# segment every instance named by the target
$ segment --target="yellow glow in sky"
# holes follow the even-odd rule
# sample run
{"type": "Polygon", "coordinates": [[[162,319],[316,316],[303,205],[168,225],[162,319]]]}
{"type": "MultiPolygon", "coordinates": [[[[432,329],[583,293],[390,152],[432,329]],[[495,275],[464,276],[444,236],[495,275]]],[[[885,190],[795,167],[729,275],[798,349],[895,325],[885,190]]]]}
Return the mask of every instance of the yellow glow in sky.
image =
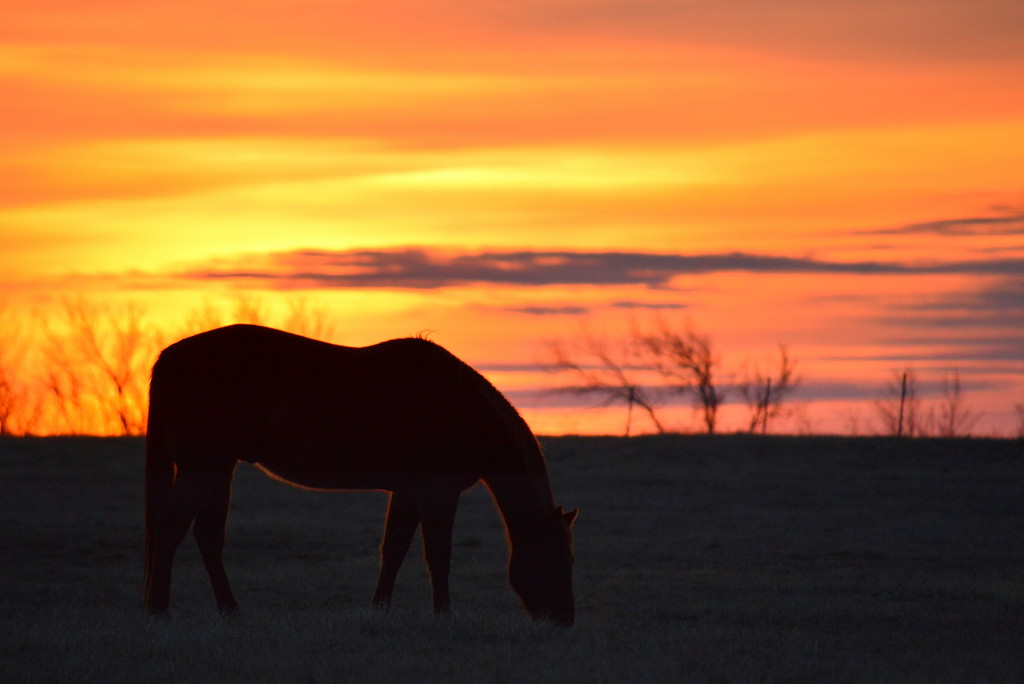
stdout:
{"type": "MultiPolygon", "coordinates": [[[[929,3],[690,3],[579,2],[495,4],[462,2],[185,2],[166,7],[50,0],[5,9],[0,47],[0,297],[21,315],[45,316],[63,296],[143,302],[160,325],[172,330],[203,302],[257,294],[279,303],[296,292],[319,297],[339,320],[339,341],[355,344],[428,329],[469,362],[520,368],[543,361],[543,339],[580,330],[581,322],[622,334],[636,319],[688,319],[717,336],[734,369],[783,341],[803,355],[805,374],[821,384],[809,422],[830,430],[842,423],[827,402],[870,413],[870,382],[884,384],[886,370],[913,364],[934,380],[945,368],[967,368],[990,431],[1012,429],[1014,403],[1024,403],[1024,349],[1020,348],[1024,274],[1024,54],[1018,31],[1024,12],[1013,0],[936,7],[929,3]]],[[[602,419],[579,419],[539,401],[525,411],[547,430],[595,429],[602,419]]],[[[504,370],[499,382],[526,392],[558,381],[542,373],[504,370]]]]}

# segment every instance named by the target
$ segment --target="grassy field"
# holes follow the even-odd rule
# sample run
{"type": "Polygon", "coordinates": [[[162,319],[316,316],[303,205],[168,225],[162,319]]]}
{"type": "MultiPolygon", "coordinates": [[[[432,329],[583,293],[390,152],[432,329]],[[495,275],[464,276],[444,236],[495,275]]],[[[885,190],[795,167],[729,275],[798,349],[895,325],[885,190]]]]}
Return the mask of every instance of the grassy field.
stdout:
{"type": "Polygon", "coordinates": [[[0,679],[7,681],[485,682],[868,681],[1021,681],[1024,677],[1024,460],[1020,441],[666,436],[645,438],[556,438],[544,440],[558,502],[582,510],[576,529],[577,624],[569,630],[529,622],[506,582],[504,542],[498,515],[480,486],[465,493],[456,524],[452,580],[454,615],[433,618],[424,566],[417,552],[402,570],[390,614],[369,611],[386,498],[380,493],[310,493],[275,483],[248,465],[240,465],[229,522],[226,560],[243,613],[220,620],[193,541],[188,538],[176,560],[171,620],[141,616],[141,439],[0,439],[0,679]]]}

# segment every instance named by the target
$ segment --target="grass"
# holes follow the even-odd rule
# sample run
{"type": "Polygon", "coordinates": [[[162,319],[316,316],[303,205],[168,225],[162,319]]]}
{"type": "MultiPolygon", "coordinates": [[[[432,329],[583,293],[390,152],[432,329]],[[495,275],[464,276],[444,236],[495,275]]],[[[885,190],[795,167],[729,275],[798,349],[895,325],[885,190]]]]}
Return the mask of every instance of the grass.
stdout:
{"type": "Polygon", "coordinates": [[[577,625],[568,630],[530,622],[507,585],[501,520],[479,486],[465,493],[456,523],[452,581],[454,615],[438,619],[431,615],[429,592],[421,558],[411,554],[396,586],[395,609],[384,615],[369,610],[386,498],[378,493],[313,493],[285,487],[243,464],[236,480],[225,560],[243,611],[236,619],[219,619],[194,543],[188,538],[176,558],[171,619],[151,619],[140,614],[142,441],[135,439],[0,439],[0,676],[5,682],[172,681],[413,681],[590,682],[649,681],[1020,681],[1024,676],[1020,631],[1024,623],[1024,455],[1020,441],[668,436],[627,439],[569,437],[544,439],[559,503],[582,509],[576,532],[577,625]]]}

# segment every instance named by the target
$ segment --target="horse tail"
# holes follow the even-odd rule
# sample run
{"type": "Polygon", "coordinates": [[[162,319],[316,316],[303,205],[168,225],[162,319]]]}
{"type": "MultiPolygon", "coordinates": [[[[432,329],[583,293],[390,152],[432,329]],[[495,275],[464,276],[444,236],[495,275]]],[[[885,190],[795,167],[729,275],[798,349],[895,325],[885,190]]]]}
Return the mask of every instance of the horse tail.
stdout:
{"type": "Polygon", "coordinates": [[[155,529],[158,515],[168,499],[175,477],[176,469],[167,444],[163,423],[159,392],[153,390],[157,383],[157,365],[154,369],[150,390],[150,401],[145,446],[146,453],[144,482],[145,524],[144,585],[148,589],[152,575],[155,557],[155,529]]]}

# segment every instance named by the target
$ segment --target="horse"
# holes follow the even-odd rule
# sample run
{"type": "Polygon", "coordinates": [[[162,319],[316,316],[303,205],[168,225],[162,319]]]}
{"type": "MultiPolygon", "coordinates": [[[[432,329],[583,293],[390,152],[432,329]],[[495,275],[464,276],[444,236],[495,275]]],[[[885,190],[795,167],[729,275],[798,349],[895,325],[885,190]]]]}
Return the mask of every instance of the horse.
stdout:
{"type": "Polygon", "coordinates": [[[222,560],[233,475],[239,460],[252,463],[274,478],[310,490],[376,490],[390,493],[380,551],[381,561],[372,607],[389,609],[396,577],[417,528],[421,533],[436,614],[450,611],[449,576],[454,518],[461,493],[480,480],[486,486],[504,522],[509,550],[508,581],[531,617],[570,626],[574,620],[572,527],[578,512],[556,507],[544,456],[536,438],[518,412],[486,378],[440,346],[423,338],[394,339],[365,347],[342,347],[258,325],[230,325],[185,338],[163,349],[152,369],[146,442],[144,611],[154,615],[169,611],[172,559],[191,526],[221,614],[238,609],[222,560]]]}

